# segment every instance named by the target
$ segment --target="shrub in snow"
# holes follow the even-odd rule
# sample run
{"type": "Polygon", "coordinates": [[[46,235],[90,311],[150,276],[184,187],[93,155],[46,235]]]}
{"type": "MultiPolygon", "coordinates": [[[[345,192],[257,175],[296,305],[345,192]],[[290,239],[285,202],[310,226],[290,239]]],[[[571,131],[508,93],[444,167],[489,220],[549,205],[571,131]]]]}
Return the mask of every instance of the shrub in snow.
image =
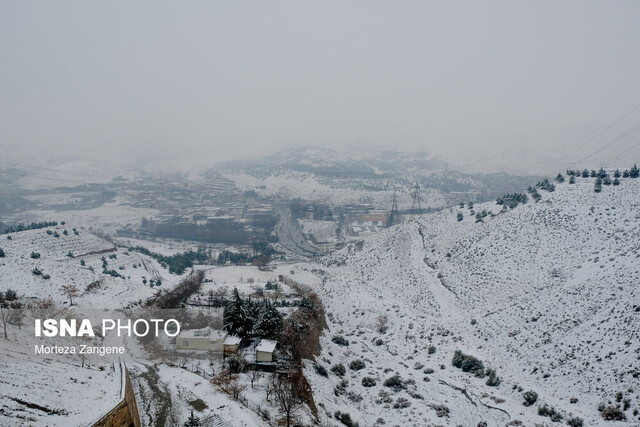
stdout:
{"type": "Polygon", "coordinates": [[[348,387],[348,383],[346,380],[342,380],[334,389],[334,393],[336,396],[340,396],[346,393],[346,388],[348,387]]]}
{"type": "Polygon", "coordinates": [[[493,387],[497,387],[501,382],[500,378],[496,374],[495,370],[491,369],[490,368],[487,372],[488,377],[489,377],[486,382],[487,385],[493,387]]]}
{"type": "Polygon", "coordinates": [[[606,406],[602,404],[598,407],[598,409],[604,419],[608,421],[619,421],[626,420],[626,416],[623,411],[619,408],[614,406],[606,406]]]}
{"type": "Polygon", "coordinates": [[[441,418],[442,417],[448,417],[449,415],[449,409],[447,406],[439,404],[440,405],[429,405],[436,411],[436,415],[441,418]]]}
{"type": "Polygon", "coordinates": [[[349,341],[342,336],[340,335],[336,335],[332,337],[332,342],[337,344],[341,346],[347,346],[349,345],[349,341]]]}
{"type": "Polygon", "coordinates": [[[314,367],[317,374],[320,375],[324,377],[328,377],[328,372],[326,368],[322,365],[319,364],[315,364],[314,367]]]}
{"type": "Polygon", "coordinates": [[[456,350],[453,357],[452,362],[453,366],[463,370],[463,372],[469,372],[473,373],[477,376],[484,376],[484,365],[480,360],[475,357],[470,355],[466,355],[459,350],[456,350]]]}
{"type": "Polygon", "coordinates": [[[364,377],[362,380],[362,385],[365,387],[372,387],[376,385],[376,381],[374,378],[368,377],[364,377]]]}
{"type": "Polygon", "coordinates": [[[350,363],[349,368],[354,371],[360,370],[364,368],[365,367],[365,363],[361,360],[360,359],[356,359],[350,363]]]}
{"type": "Polygon", "coordinates": [[[345,375],[346,371],[346,370],[343,364],[336,364],[331,368],[331,372],[340,377],[342,377],[345,375]]]}
{"type": "Polygon", "coordinates": [[[351,418],[349,413],[343,413],[339,411],[336,411],[334,415],[337,420],[339,421],[344,425],[348,427],[358,427],[358,423],[354,422],[351,418]]]}
{"type": "Polygon", "coordinates": [[[396,375],[394,375],[384,381],[384,386],[387,387],[391,388],[392,390],[397,392],[402,390],[406,388],[406,387],[400,376],[396,375]]]}
{"type": "Polygon", "coordinates": [[[33,250],[30,255],[31,258],[34,259],[39,259],[41,256],[41,254],[37,252],[33,252],[33,250]]]}
{"type": "Polygon", "coordinates": [[[428,349],[428,354],[430,355],[435,353],[436,351],[436,347],[434,346],[429,346],[428,349]]]}
{"type": "Polygon", "coordinates": [[[548,417],[550,418],[552,422],[559,422],[564,418],[561,414],[557,412],[555,408],[546,404],[544,404],[538,408],[538,415],[548,417]]]}
{"type": "Polygon", "coordinates": [[[583,427],[583,419],[582,419],[578,417],[572,417],[574,418],[569,418],[567,421],[567,425],[569,425],[571,427],[583,427]]]}
{"type": "Polygon", "coordinates": [[[232,355],[227,359],[227,363],[228,369],[232,374],[244,372],[246,369],[246,361],[241,357],[237,355],[232,355]]]}
{"type": "Polygon", "coordinates": [[[523,405],[528,407],[532,405],[536,402],[538,398],[538,394],[535,392],[530,390],[524,393],[523,392],[524,401],[523,405]]]}
{"type": "Polygon", "coordinates": [[[397,399],[393,406],[394,408],[399,409],[406,408],[411,406],[411,402],[406,399],[407,398],[401,397],[397,399]]]}

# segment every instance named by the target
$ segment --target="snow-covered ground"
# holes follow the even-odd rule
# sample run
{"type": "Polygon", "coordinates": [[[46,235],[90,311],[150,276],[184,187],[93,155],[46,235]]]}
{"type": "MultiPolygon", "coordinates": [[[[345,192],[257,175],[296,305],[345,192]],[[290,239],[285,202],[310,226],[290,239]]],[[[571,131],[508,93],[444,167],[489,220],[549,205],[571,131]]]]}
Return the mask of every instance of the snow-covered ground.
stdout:
{"type": "Polygon", "coordinates": [[[76,346],[79,340],[75,338],[38,338],[33,335],[33,324],[31,320],[20,328],[10,326],[7,341],[3,336],[0,340],[0,409],[0,426],[79,426],[90,425],[107,412],[120,401],[121,391],[121,377],[119,369],[113,365],[112,360],[96,355],[87,355],[82,358],[77,354],[35,354],[34,345],[76,346]]]}
{"type": "Polygon", "coordinates": [[[538,406],[544,403],[555,407],[566,419],[578,416],[588,425],[605,424],[597,405],[615,403],[617,392],[630,402],[625,414],[632,426],[640,420],[632,411],[640,409],[640,317],[638,285],[640,273],[640,180],[623,179],[618,187],[604,185],[601,193],[593,193],[593,179],[578,178],[577,184],[558,184],[555,193],[542,192],[542,199],[499,214],[501,206],[494,203],[476,204],[474,212],[491,211],[497,215],[476,223],[468,207],[456,207],[397,226],[323,259],[322,266],[301,265],[296,268],[296,281],[315,271],[317,280],[308,282],[318,291],[326,306],[330,330],[323,338],[323,352],[317,362],[328,369],[341,362],[346,368],[346,386],[335,389],[343,379],[330,372],[327,379],[308,366],[305,372],[310,379],[317,401],[324,404],[324,416],[330,419],[336,410],[349,413],[361,425],[373,425],[378,422],[406,425],[475,425],[484,420],[490,425],[504,425],[517,419],[525,425],[551,422],[537,414],[538,406]],[[496,371],[502,382],[497,388],[485,385],[486,378],[477,378],[451,366],[454,351],[459,349],[480,359],[496,371]],[[396,373],[404,380],[406,389],[396,393],[382,383],[396,373]],[[522,393],[528,389],[539,393],[538,403],[525,408],[522,393]],[[388,332],[378,332],[375,321],[381,314],[388,317],[388,332]],[[350,370],[348,364],[357,359],[364,361],[364,370],[350,370]],[[342,347],[330,339],[341,334],[351,343],[342,347]],[[366,376],[375,379],[375,386],[364,387],[361,380],[366,376]],[[439,404],[448,407],[447,415],[437,409],[439,404]],[[400,399],[407,399],[410,406],[402,409],[400,399]],[[463,212],[464,220],[457,221],[457,212],[463,212]]]}
{"type": "Polygon", "coordinates": [[[74,303],[82,307],[107,308],[121,308],[129,304],[144,300],[154,294],[154,289],[150,285],[150,279],[161,280],[162,286],[169,287],[178,282],[182,277],[170,273],[155,260],[137,252],[120,248],[82,228],[69,224],[42,229],[22,231],[0,236],[0,247],[5,251],[5,257],[0,259],[0,291],[15,290],[21,297],[42,299],[49,298],[58,303],[64,303],[68,300],[61,290],[63,285],[75,285],[79,291],[78,297],[74,299],[74,303]],[[103,257],[107,262],[107,270],[114,270],[122,277],[116,277],[103,273],[103,257]],[[33,274],[36,268],[41,274],[33,274]]]}

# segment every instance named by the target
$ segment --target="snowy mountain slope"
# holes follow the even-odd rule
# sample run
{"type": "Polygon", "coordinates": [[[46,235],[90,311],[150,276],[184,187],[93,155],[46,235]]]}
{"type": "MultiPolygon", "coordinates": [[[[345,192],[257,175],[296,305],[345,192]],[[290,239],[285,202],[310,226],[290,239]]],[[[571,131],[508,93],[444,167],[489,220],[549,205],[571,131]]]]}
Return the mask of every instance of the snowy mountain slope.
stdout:
{"type": "MultiPolygon", "coordinates": [[[[94,355],[85,355],[83,360],[78,354],[35,354],[34,345],[54,346],[75,346],[79,344],[77,338],[67,337],[47,338],[34,336],[33,321],[27,313],[24,326],[20,328],[10,327],[8,339],[0,338],[0,426],[32,426],[36,425],[59,426],[89,426],[119,402],[121,381],[119,370],[114,369],[112,359],[94,355]]],[[[92,345],[88,340],[81,343],[92,345]]]]}
{"type": "Polygon", "coordinates": [[[243,169],[252,174],[268,174],[275,170],[286,169],[294,171],[315,173],[320,175],[347,174],[373,175],[375,171],[364,163],[327,148],[317,147],[298,146],[283,150],[271,155],[252,160],[227,162],[219,164],[218,167],[223,170],[234,170],[243,169]]]}
{"type": "Polygon", "coordinates": [[[499,214],[501,206],[491,203],[475,206],[476,213],[485,210],[495,213],[476,223],[468,207],[447,210],[400,225],[324,259],[321,267],[298,267],[323,278],[323,285],[315,286],[327,307],[331,331],[323,339],[324,350],[318,362],[328,368],[340,362],[347,368],[345,393],[335,389],[342,379],[330,373],[326,379],[307,366],[317,400],[323,402],[328,417],[337,410],[349,412],[362,425],[373,425],[377,419],[409,425],[475,425],[482,419],[490,425],[503,425],[514,419],[528,425],[550,421],[536,414],[541,403],[552,405],[566,418],[579,415],[588,426],[604,424],[597,405],[616,404],[616,393],[629,400],[629,408],[623,413],[631,424],[640,420],[632,411],[640,409],[640,372],[637,364],[640,353],[640,303],[638,285],[640,278],[640,181],[624,178],[619,187],[605,186],[601,193],[593,193],[593,178],[578,178],[577,184],[558,184],[555,193],[544,192],[541,202],[530,202],[499,214]],[[497,387],[490,387],[481,379],[452,367],[451,360],[456,349],[478,357],[495,370],[503,382],[497,387]],[[381,383],[396,372],[408,383],[405,390],[395,393],[381,383]],[[533,390],[539,394],[538,402],[530,407],[523,406],[522,391],[533,390]],[[386,314],[390,325],[386,334],[376,330],[376,317],[386,314]],[[356,358],[366,361],[364,370],[351,371],[347,365],[356,358]],[[330,340],[339,333],[350,341],[349,346],[340,346],[330,340]],[[365,375],[376,379],[375,387],[363,387],[360,382],[365,375]],[[430,405],[445,405],[449,408],[448,418],[430,405]],[[406,398],[411,406],[402,409],[397,398],[406,398]],[[381,391],[390,392],[391,402],[379,395],[381,391]],[[450,386],[466,389],[471,399],[450,386]],[[423,374],[423,368],[435,369],[433,374],[423,374]],[[458,211],[464,214],[464,220],[457,222],[458,211]],[[437,350],[431,355],[427,349],[433,345],[437,350]]]}
{"type": "Polygon", "coordinates": [[[73,301],[83,307],[108,308],[120,308],[132,303],[136,303],[153,295],[154,289],[142,281],[153,279],[162,281],[162,286],[171,286],[179,281],[181,276],[171,275],[153,259],[142,254],[121,249],[85,230],[68,225],[59,225],[54,227],[10,233],[6,235],[0,235],[0,247],[5,253],[5,257],[0,258],[0,292],[12,288],[20,297],[48,299],[62,303],[69,301],[60,289],[64,285],[76,285],[80,295],[73,301]],[[103,273],[103,257],[107,263],[107,269],[117,272],[121,277],[103,273]],[[89,284],[96,284],[89,288],[89,284]]]}

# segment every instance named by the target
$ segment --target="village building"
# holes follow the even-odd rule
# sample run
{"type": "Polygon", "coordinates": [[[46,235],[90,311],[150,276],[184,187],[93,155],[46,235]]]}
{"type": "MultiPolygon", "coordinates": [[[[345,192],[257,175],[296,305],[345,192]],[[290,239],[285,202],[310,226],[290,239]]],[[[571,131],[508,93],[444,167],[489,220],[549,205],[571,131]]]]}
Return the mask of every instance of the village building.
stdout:
{"type": "Polygon", "coordinates": [[[182,330],[176,338],[176,350],[205,351],[221,352],[225,349],[223,344],[228,335],[226,331],[214,329],[208,327],[200,329],[182,330]]]}
{"type": "Polygon", "coordinates": [[[274,340],[262,339],[255,349],[255,359],[256,363],[265,362],[274,362],[274,353],[277,343],[278,342],[274,340]]]}
{"type": "Polygon", "coordinates": [[[225,353],[230,353],[232,354],[237,352],[240,346],[241,342],[241,338],[234,335],[228,335],[223,342],[223,348],[225,353]]]}

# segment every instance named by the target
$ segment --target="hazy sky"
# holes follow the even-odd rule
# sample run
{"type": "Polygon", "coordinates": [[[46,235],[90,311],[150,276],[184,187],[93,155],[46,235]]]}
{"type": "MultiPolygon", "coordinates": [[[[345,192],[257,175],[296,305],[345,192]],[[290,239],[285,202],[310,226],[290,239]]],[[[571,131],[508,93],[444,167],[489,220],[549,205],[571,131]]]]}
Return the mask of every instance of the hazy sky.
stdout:
{"type": "Polygon", "coordinates": [[[640,1],[625,1],[384,2],[368,1],[227,2],[223,1],[164,2],[0,1],[0,145],[6,159],[30,151],[108,159],[197,157],[215,160],[257,154],[295,143],[336,147],[348,143],[377,144],[407,150],[424,150],[452,158],[458,153],[464,158],[484,153],[483,161],[511,161],[532,153],[558,153],[576,161],[608,143],[611,147],[595,156],[607,161],[639,144],[640,130],[616,142],[616,137],[640,122],[640,109],[615,127],[590,141],[594,135],[640,104],[640,1]]]}

